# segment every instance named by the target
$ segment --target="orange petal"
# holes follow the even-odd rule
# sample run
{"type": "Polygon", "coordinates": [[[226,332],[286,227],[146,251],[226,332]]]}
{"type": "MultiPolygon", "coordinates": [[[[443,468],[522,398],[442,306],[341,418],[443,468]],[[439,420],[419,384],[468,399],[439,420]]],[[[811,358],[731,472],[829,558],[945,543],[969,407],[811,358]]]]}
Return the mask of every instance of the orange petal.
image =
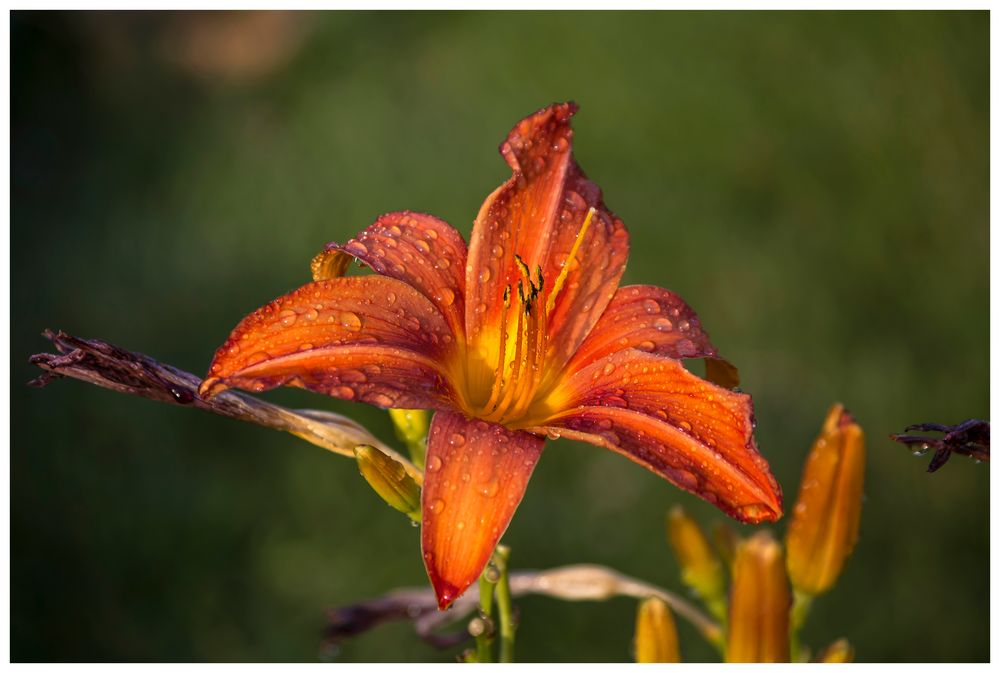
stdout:
{"type": "Polygon", "coordinates": [[[553,371],[568,359],[603,311],[619,282],[627,256],[628,238],[623,223],[604,206],[599,188],[585,177],[571,156],[572,134],[569,121],[577,107],[571,103],[550,106],[519,122],[500,149],[515,175],[486,199],[473,226],[467,270],[466,330],[475,342],[484,327],[489,339],[499,323],[506,286],[516,287],[521,276],[514,259],[517,253],[533,275],[540,268],[545,281],[545,297],[552,291],[563,267],[570,264],[548,322],[550,365],[553,371]],[[591,207],[597,209],[572,260],[569,256],[591,207]]]}
{"type": "Polygon", "coordinates": [[[453,398],[445,366],[456,344],[449,327],[432,303],[413,288],[397,280],[376,276],[336,278],[307,284],[261,308],[241,321],[216,353],[209,374],[201,387],[201,395],[211,395],[230,387],[261,391],[283,385],[303,387],[344,399],[360,401],[382,407],[427,408],[449,407],[453,398]]]}
{"type": "Polygon", "coordinates": [[[634,285],[619,288],[596,324],[573,358],[574,370],[599,358],[627,348],[632,348],[677,359],[709,357],[717,353],[694,311],[676,294],[663,288],[647,285],[634,285]]]}
{"type": "Polygon", "coordinates": [[[449,323],[455,336],[460,338],[464,333],[465,268],[467,253],[466,244],[460,233],[444,221],[429,215],[405,211],[389,213],[380,217],[370,226],[344,245],[328,244],[327,251],[338,250],[351,255],[368,265],[378,274],[398,279],[412,286],[432,301],[449,323]]]}
{"type": "Polygon", "coordinates": [[[591,435],[582,439],[619,451],[683,488],[719,506],[734,517],[746,521],[776,520],[781,514],[781,491],[764,458],[758,453],[753,437],[753,411],[750,396],[721,388],[691,374],[678,361],[634,350],[625,350],[601,359],[565,379],[549,399],[556,416],[541,425],[566,428],[591,435]]]}
{"type": "Polygon", "coordinates": [[[523,431],[510,431],[499,425],[467,419],[459,413],[440,411],[434,415],[429,436],[422,499],[422,546],[425,565],[442,610],[460,595],[477,579],[509,523],[521,499],[544,444],[544,439],[523,431]]]}

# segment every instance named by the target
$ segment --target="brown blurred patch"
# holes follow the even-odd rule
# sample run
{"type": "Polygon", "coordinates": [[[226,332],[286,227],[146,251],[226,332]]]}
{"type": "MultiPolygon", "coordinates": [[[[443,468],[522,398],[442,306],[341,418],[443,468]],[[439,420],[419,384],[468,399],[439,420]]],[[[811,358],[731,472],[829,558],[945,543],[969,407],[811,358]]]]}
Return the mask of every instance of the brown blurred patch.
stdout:
{"type": "Polygon", "coordinates": [[[290,63],[302,46],[308,14],[300,12],[280,11],[215,11],[211,12],[184,12],[173,14],[159,37],[158,52],[166,62],[204,80],[221,80],[236,83],[246,83],[266,77],[290,63]]]}

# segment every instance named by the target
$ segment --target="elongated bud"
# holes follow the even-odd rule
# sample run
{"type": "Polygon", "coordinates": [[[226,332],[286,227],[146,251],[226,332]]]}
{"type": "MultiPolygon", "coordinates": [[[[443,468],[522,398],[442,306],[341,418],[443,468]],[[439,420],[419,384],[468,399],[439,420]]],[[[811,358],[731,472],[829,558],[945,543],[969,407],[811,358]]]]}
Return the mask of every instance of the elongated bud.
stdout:
{"type": "Polygon", "coordinates": [[[378,449],[368,445],[358,445],[354,450],[361,474],[377,494],[392,507],[406,514],[415,521],[421,521],[421,489],[414,479],[408,475],[403,465],[378,449]]]}
{"type": "Polygon", "coordinates": [[[430,421],[429,411],[423,410],[399,409],[388,409],[389,413],[394,425],[397,437],[406,444],[414,464],[420,469],[424,468],[426,452],[426,443],[430,421]]]}
{"type": "Polygon", "coordinates": [[[790,658],[789,619],[791,600],[782,546],[766,531],[760,531],[738,546],[734,563],[730,602],[728,638],[726,652],[726,662],[788,662],[790,658]]]}
{"type": "Polygon", "coordinates": [[[635,658],[638,663],[676,663],[680,661],[678,638],[675,624],[668,606],[661,598],[651,597],[641,601],[638,607],[634,640],[634,648],[635,658]]]}
{"type": "Polygon", "coordinates": [[[667,517],[667,526],[668,538],[681,567],[681,576],[683,583],[695,590],[707,603],[722,599],[725,591],[724,583],[723,566],[698,523],[692,518],[678,505],[671,509],[667,517]]]}
{"type": "Polygon", "coordinates": [[[842,638],[833,642],[817,655],[813,661],[816,663],[851,663],[854,659],[854,649],[846,639],[842,638]]]}
{"type": "Polygon", "coordinates": [[[786,537],[788,571],[793,585],[798,591],[812,595],[822,594],[833,586],[855,545],[858,536],[865,463],[864,432],[842,405],[836,403],[829,412],[821,432],[814,444],[805,466],[798,496],[786,537]]]}

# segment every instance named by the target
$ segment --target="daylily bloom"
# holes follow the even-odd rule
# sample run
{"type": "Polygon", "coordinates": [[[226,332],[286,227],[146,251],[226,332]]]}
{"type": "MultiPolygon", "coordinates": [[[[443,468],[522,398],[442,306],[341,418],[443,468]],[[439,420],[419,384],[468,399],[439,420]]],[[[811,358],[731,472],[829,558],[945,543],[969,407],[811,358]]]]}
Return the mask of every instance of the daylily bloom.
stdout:
{"type": "Polygon", "coordinates": [[[511,519],[548,436],[577,439],[615,450],[746,523],[773,520],[781,515],[781,491],[754,443],[751,397],[699,378],[685,369],[680,358],[706,358],[715,380],[733,378],[691,309],[673,292],[649,285],[619,287],[629,248],[626,227],[604,204],[599,188],[587,179],[572,157],[570,119],[577,107],[570,102],[546,108],[519,122],[499,149],[514,174],[487,197],[476,218],[469,247],[454,228],[430,215],[407,212],[387,213],[345,245],[331,244],[313,260],[313,281],[246,316],[216,353],[200,394],[210,396],[230,387],[261,391],[287,384],[383,408],[435,409],[429,433],[422,496],[422,546],[424,563],[442,609],[476,580],[511,519]],[[351,257],[372,268],[376,275],[343,277],[351,257]]]}

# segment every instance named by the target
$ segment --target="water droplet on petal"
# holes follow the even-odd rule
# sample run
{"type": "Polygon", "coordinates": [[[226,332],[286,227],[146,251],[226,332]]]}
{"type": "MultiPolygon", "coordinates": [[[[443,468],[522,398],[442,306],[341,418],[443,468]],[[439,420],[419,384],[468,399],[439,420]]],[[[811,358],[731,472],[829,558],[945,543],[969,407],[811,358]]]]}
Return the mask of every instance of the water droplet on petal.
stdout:
{"type": "Polygon", "coordinates": [[[685,421],[681,421],[679,424],[680,428],[686,432],[691,432],[692,428],[691,424],[689,422],[685,421]]]}
{"type": "Polygon", "coordinates": [[[394,304],[397,298],[395,294],[392,292],[388,292],[385,296],[387,303],[390,305],[394,304]]]}
{"type": "Polygon", "coordinates": [[[425,229],[423,233],[427,239],[434,240],[438,238],[438,235],[436,231],[432,229],[425,229]]]}
{"type": "Polygon", "coordinates": [[[281,319],[281,324],[286,327],[288,327],[294,324],[298,316],[298,314],[294,310],[288,309],[280,311],[279,316],[281,319]]]}
{"type": "Polygon", "coordinates": [[[455,447],[459,447],[463,446],[466,442],[465,436],[459,433],[454,433],[450,438],[449,442],[451,446],[455,447]]]}
{"type": "Polygon", "coordinates": [[[646,312],[651,314],[660,312],[660,306],[655,300],[651,299],[647,299],[643,302],[643,306],[646,312]]]}
{"type": "Polygon", "coordinates": [[[426,468],[428,471],[435,472],[439,471],[443,465],[442,459],[438,456],[432,454],[427,461],[426,468]]]}
{"type": "Polygon", "coordinates": [[[479,280],[482,284],[488,282],[491,277],[491,272],[489,268],[483,268],[479,274],[479,280]]]}
{"type": "Polygon", "coordinates": [[[306,320],[312,321],[317,319],[319,315],[318,311],[314,308],[310,308],[310,309],[303,313],[302,317],[306,320]]]}
{"type": "Polygon", "coordinates": [[[491,479],[491,480],[481,485],[478,491],[484,496],[490,498],[495,497],[499,490],[499,485],[497,479],[491,479]]]}
{"type": "Polygon", "coordinates": [[[381,393],[377,393],[368,397],[366,401],[373,405],[385,408],[386,407],[390,407],[395,401],[387,395],[381,393]]]}
{"type": "Polygon", "coordinates": [[[440,499],[434,499],[428,506],[429,511],[435,513],[439,513],[443,511],[445,507],[444,501],[440,499]]]}
{"type": "Polygon", "coordinates": [[[653,322],[653,326],[657,329],[664,332],[673,330],[673,325],[671,321],[664,317],[660,317],[653,322]]]}
{"type": "Polygon", "coordinates": [[[341,326],[350,331],[356,331],[360,330],[362,326],[362,322],[358,315],[352,312],[343,312],[340,316],[340,322],[341,326]]]}
{"type": "Polygon", "coordinates": [[[636,347],[640,350],[648,352],[652,352],[655,348],[655,344],[651,341],[646,340],[639,343],[636,347]]]}
{"type": "Polygon", "coordinates": [[[435,295],[435,299],[445,306],[449,306],[454,302],[455,294],[450,288],[444,287],[438,289],[435,295]]]}
{"type": "Polygon", "coordinates": [[[424,240],[417,239],[414,243],[415,247],[416,247],[421,251],[425,253],[430,253],[430,247],[428,243],[424,240]]]}
{"type": "Polygon", "coordinates": [[[604,366],[602,370],[603,374],[610,375],[615,369],[615,364],[611,362],[607,362],[604,366]]]}
{"type": "Polygon", "coordinates": [[[257,364],[266,360],[270,357],[268,353],[264,351],[259,351],[250,355],[247,359],[245,366],[251,366],[257,364]]]}

